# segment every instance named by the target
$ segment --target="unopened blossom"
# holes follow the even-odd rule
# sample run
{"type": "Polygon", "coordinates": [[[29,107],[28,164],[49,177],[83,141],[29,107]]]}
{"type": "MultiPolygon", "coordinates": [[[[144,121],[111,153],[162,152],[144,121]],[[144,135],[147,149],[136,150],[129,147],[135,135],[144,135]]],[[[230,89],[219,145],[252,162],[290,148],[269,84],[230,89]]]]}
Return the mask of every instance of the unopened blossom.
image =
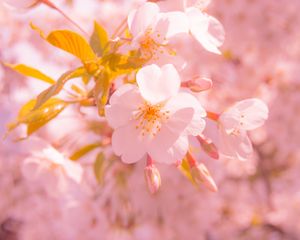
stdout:
{"type": "Polygon", "coordinates": [[[197,185],[197,186],[201,186],[203,184],[208,189],[213,192],[217,192],[218,190],[217,186],[212,177],[210,173],[206,167],[203,163],[199,163],[201,164],[197,164],[191,167],[191,174],[194,181],[197,185]]]}
{"type": "Polygon", "coordinates": [[[204,78],[198,77],[196,77],[192,79],[182,83],[181,87],[186,87],[190,89],[191,91],[196,92],[200,92],[205,91],[211,89],[213,84],[211,79],[210,79],[203,77],[204,78]]]}
{"type": "Polygon", "coordinates": [[[147,166],[146,166],[144,170],[144,174],[148,189],[151,194],[152,194],[156,193],[159,189],[161,185],[161,179],[159,171],[156,167],[156,166],[152,164],[147,166]]]}
{"type": "Polygon", "coordinates": [[[263,125],[268,117],[268,108],[264,102],[258,99],[252,98],[254,99],[248,99],[238,102],[231,107],[220,115],[219,120],[220,135],[221,153],[225,156],[231,158],[236,158],[241,160],[245,160],[251,155],[253,150],[251,142],[247,135],[247,131],[255,129],[263,125]]]}
{"type": "Polygon", "coordinates": [[[115,154],[121,156],[124,163],[133,163],[138,161],[148,154],[154,161],[166,163],[175,163],[184,157],[189,147],[188,138],[189,135],[197,136],[202,132],[205,126],[205,121],[202,119],[207,115],[205,111],[194,96],[185,92],[180,92],[180,78],[176,70],[173,65],[169,64],[159,67],[153,64],[143,68],[137,73],[136,80],[138,86],[127,84],[120,87],[111,97],[109,104],[105,109],[105,115],[108,122],[114,130],[112,137],[112,146],[115,154]]]}
{"type": "Polygon", "coordinates": [[[163,51],[170,38],[180,33],[188,33],[188,21],[184,13],[178,11],[174,12],[161,13],[158,5],[154,3],[148,2],[137,9],[131,11],[128,17],[128,24],[129,30],[133,37],[132,42],[133,46],[139,47],[144,57],[148,58],[152,57],[159,52],[163,51]]]}

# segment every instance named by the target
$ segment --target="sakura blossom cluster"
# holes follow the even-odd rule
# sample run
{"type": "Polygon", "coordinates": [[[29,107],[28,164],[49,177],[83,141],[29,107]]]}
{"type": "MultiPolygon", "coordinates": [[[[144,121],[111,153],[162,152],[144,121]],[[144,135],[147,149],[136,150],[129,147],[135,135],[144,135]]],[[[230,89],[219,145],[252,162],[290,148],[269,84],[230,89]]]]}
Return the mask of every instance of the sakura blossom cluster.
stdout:
{"type": "MultiPolygon", "coordinates": [[[[284,216],[293,216],[292,211],[279,209],[289,199],[276,193],[284,188],[284,183],[272,186],[277,176],[289,183],[288,172],[297,162],[295,134],[290,133],[291,143],[282,151],[280,139],[271,126],[281,126],[281,135],[286,136],[278,119],[288,119],[289,113],[283,114],[270,112],[270,125],[264,125],[269,113],[266,102],[275,109],[280,100],[275,97],[282,94],[291,102],[284,80],[292,77],[281,74],[283,69],[291,74],[294,65],[270,60],[276,54],[270,51],[259,59],[269,49],[240,40],[234,29],[245,29],[234,22],[230,22],[230,15],[243,19],[253,19],[254,10],[245,14],[243,6],[251,3],[196,1],[171,0],[163,1],[120,1],[92,2],[84,14],[81,1],[74,1],[72,7],[53,1],[5,1],[10,5],[27,11],[24,17],[14,10],[3,10],[7,19],[17,16],[19,23],[29,27],[19,32],[13,19],[9,24],[9,36],[20,34],[23,43],[3,52],[1,56],[0,83],[2,107],[6,129],[1,126],[1,133],[6,136],[1,156],[7,155],[12,165],[6,166],[1,162],[0,171],[17,172],[5,182],[3,189],[10,189],[19,180],[20,195],[7,197],[16,200],[28,195],[23,203],[16,202],[14,210],[0,216],[5,230],[0,234],[13,234],[14,230],[21,234],[21,239],[38,239],[46,233],[47,239],[81,239],[79,232],[83,232],[87,239],[96,239],[102,231],[105,239],[175,239],[196,238],[198,228],[202,239],[219,239],[223,237],[249,239],[269,233],[293,239],[292,228],[284,224],[284,216]],[[33,214],[22,215],[21,210],[36,202],[33,214]],[[40,215],[46,215],[42,225],[49,226],[50,230],[41,225],[34,230],[35,223],[41,221],[40,215]],[[92,14],[97,19],[93,30],[90,23],[92,14]],[[253,190],[260,198],[258,203],[253,203],[253,190]],[[183,226],[186,222],[191,222],[189,235],[183,226]],[[225,24],[227,40],[224,45],[224,28],[220,22],[225,24]],[[18,73],[34,79],[18,81],[22,76],[18,73]],[[12,105],[4,102],[6,98],[14,100],[12,105]],[[1,80],[8,77],[12,79],[11,84],[1,80]],[[217,223],[221,227],[216,231],[211,227],[217,223]],[[68,12],[66,22],[57,12],[64,15],[68,12]],[[218,193],[211,196],[204,188],[218,193]],[[46,210],[43,201],[53,207],[46,210]],[[28,59],[29,48],[34,55],[28,59]],[[290,159],[286,164],[278,159],[290,159]],[[30,31],[28,16],[32,18],[30,31]],[[54,25],[50,27],[47,21],[52,21],[54,25]],[[19,84],[17,92],[13,84],[19,84]],[[274,165],[267,159],[275,159],[274,165]],[[178,206],[183,206],[176,215],[178,206]],[[227,217],[231,223],[224,223],[227,217]]],[[[264,7],[275,11],[274,5],[266,0],[264,7]]],[[[6,47],[16,40],[1,38],[6,47]]],[[[292,200],[295,207],[299,199],[295,193],[292,200]]],[[[249,31],[247,37],[255,38],[255,31],[249,31]]],[[[245,25],[250,27],[252,22],[248,20],[245,25]]]]}

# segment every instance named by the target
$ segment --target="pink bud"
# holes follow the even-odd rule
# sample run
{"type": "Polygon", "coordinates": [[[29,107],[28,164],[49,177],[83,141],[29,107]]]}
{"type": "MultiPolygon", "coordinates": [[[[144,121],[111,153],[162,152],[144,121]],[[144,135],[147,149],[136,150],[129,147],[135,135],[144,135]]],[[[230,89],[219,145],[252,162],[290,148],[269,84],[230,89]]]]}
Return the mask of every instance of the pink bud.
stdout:
{"type": "Polygon", "coordinates": [[[195,92],[199,92],[204,91],[211,89],[213,84],[212,85],[212,80],[207,78],[201,77],[203,78],[197,77],[194,78],[184,83],[183,82],[183,86],[188,87],[191,91],[195,92]]]}
{"type": "Polygon", "coordinates": [[[148,187],[148,191],[149,190],[151,194],[155,194],[159,189],[161,185],[161,179],[160,174],[157,168],[153,164],[145,167],[144,171],[145,179],[147,183],[148,187]]]}
{"type": "Polygon", "coordinates": [[[214,181],[205,165],[201,163],[201,164],[196,165],[191,168],[191,174],[193,178],[198,187],[199,186],[203,184],[207,187],[206,188],[213,192],[217,192],[218,190],[218,189],[214,181]]]}
{"type": "Polygon", "coordinates": [[[212,141],[212,140],[208,138],[201,134],[202,135],[197,136],[197,139],[201,145],[202,149],[212,158],[217,159],[219,158],[219,155],[218,150],[216,146],[212,141]]]}

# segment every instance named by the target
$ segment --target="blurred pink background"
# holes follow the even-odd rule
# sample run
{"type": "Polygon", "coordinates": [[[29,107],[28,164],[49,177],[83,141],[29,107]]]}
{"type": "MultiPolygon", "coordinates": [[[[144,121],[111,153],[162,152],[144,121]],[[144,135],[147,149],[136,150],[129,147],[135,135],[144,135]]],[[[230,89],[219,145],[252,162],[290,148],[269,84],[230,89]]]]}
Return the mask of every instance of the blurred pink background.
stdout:
{"type": "MultiPolygon", "coordinates": [[[[224,26],[226,34],[225,44],[221,47],[222,56],[214,55],[205,51],[197,45],[191,47],[181,46],[179,52],[187,58],[197,56],[197,61],[181,74],[189,76],[197,74],[211,77],[215,87],[201,98],[210,109],[219,112],[231,104],[244,98],[257,97],[265,101],[270,108],[270,115],[266,125],[250,134],[256,151],[253,158],[245,162],[221,159],[217,162],[201,155],[218,184],[219,193],[210,193],[204,189],[199,192],[175,169],[160,165],[163,182],[159,195],[151,196],[145,187],[142,163],[131,166],[118,165],[107,174],[104,186],[99,186],[94,179],[92,167],[93,153],[82,160],[85,178],[82,184],[69,186],[67,190],[53,188],[51,181],[45,180],[34,181],[24,174],[23,161],[33,145],[23,142],[13,143],[14,134],[22,133],[22,128],[0,143],[0,240],[49,240],[99,240],[127,239],[146,240],[154,239],[175,240],[211,240],[238,239],[295,240],[300,239],[300,123],[300,30],[300,0],[213,0],[206,11],[217,18],[224,26]]],[[[47,32],[54,29],[78,30],[56,12],[43,5],[28,10],[12,9],[0,2],[0,61],[6,63],[24,63],[37,68],[55,78],[68,69],[78,65],[78,61],[69,55],[47,44],[28,25],[32,22],[47,32]]],[[[130,10],[145,1],[139,0],[70,0],[52,1],[88,32],[92,32],[93,20],[97,20],[111,32],[127,15],[130,10]]],[[[46,87],[44,83],[20,75],[0,64],[0,134],[4,136],[6,124],[15,118],[21,106],[46,87]]],[[[67,155],[80,144],[98,137],[94,134],[81,134],[80,130],[84,122],[84,118],[70,109],[45,127],[39,130],[36,135],[57,146],[62,153],[67,155]],[[61,142],[67,139],[69,144],[59,148],[61,142]]],[[[89,119],[95,119],[94,113],[89,113],[89,119]]]]}

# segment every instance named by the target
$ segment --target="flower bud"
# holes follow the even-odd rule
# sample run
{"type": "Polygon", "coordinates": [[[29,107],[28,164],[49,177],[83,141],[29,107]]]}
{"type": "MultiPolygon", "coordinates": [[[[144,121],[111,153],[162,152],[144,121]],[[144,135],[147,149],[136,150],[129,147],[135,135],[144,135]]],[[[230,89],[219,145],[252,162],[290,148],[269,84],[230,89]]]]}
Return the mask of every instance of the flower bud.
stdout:
{"type": "Polygon", "coordinates": [[[152,164],[145,167],[144,172],[146,182],[148,186],[148,189],[152,195],[153,194],[156,193],[159,189],[161,185],[161,179],[160,174],[157,168],[152,164]]]}
{"type": "Polygon", "coordinates": [[[201,163],[202,164],[198,164],[192,167],[191,168],[191,174],[193,179],[197,185],[198,186],[204,184],[206,188],[213,192],[217,192],[218,190],[218,189],[214,181],[205,165],[201,163]]]}
{"type": "Polygon", "coordinates": [[[219,155],[218,150],[216,146],[212,141],[212,140],[208,138],[203,135],[199,135],[198,137],[197,135],[197,140],[198,140],[202,148],[207,154],[208,155],[212,158],[217,159],[219,158],[219,155]]]}
{"type": "Polygon", "coordinates": [[[191,91],[195,92],[199,92],[208,90],[212,88],[212,80],[207,78],[201,77],[203,78],[197,77],[194,78],[184,83],[183,86],[188,87],[191,91]]]}

